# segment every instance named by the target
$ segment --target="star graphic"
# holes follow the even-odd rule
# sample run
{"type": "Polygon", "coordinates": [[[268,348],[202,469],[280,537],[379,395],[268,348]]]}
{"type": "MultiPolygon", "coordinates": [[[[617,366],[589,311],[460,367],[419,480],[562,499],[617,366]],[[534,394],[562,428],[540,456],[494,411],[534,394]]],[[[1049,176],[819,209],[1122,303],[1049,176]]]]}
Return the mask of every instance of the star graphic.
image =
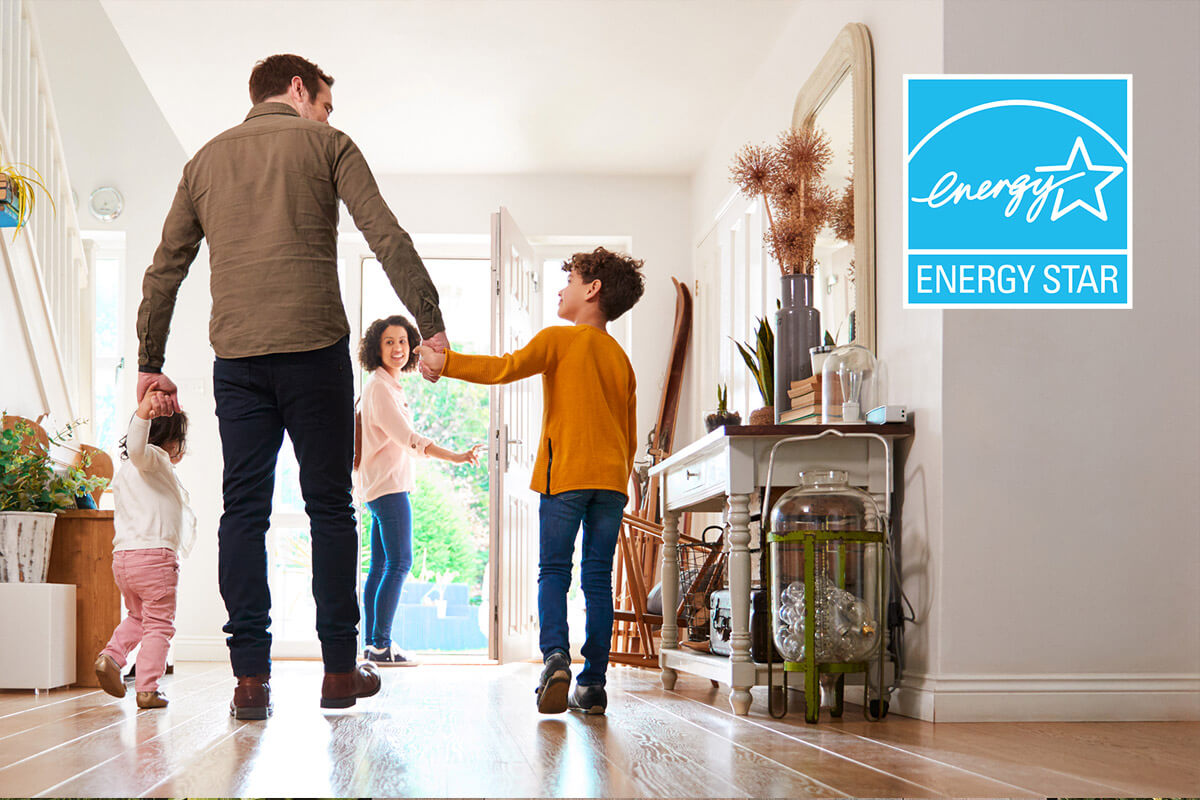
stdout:
{"type": "Polygon", "coordinates": [[[1105,166],[1093,164],[1081,137],[1077,137],[1066,164],[1057,166],[1040,166],[1035,168],[1035,172],[1060,172],[1071,173],[1074,168],[1077,156],[1081,156],[1086,170],[1069,176],[1071,178],[1076,178],[1086,173],[1099,172],[1108,174],[1094,186],[1096,206],[1090,205],[1082,199],[1076,199],[1064,208],[1060,208],[1064,190],[1059,188],[1055,197],[1055,202],[1050,221],[1055,221],[1078,206],[1084,208],[1102,221],[1107,221],[1107,213],[1101,191],[1105,186],[1123,172],[1125,168],[1118,166],[1105,166]]]}

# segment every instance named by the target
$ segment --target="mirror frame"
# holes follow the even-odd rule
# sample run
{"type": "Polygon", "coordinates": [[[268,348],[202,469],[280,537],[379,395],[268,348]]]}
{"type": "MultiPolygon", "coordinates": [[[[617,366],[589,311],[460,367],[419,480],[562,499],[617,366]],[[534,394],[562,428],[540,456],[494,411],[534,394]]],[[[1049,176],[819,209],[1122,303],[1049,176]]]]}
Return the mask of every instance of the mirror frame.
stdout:
{"type": "Polygon", "coordinates": [[[799,92],[794,105],[792,124],[797,129],[811,129],[819,113],[849,71],[852,77],[854,180],[855,202],[855,232],[854,236],[856,335],[853,341],[876,353],[875,246],[873,52],[870,34],[866,24],[850,23],[844,26],[799,92]]]}

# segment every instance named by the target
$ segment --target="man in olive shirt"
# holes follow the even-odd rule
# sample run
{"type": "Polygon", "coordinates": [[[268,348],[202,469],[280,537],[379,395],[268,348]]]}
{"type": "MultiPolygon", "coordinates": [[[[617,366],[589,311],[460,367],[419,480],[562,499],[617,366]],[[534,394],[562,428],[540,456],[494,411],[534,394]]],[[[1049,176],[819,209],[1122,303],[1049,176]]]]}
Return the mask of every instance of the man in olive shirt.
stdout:
{"type": "Polygon", "coordinates": [[[292,441],[300,469],[300,484],[311,526],[314,595],[325,674],[320,705],[339,709],[377,692],[381,681],[373,665],[356,665],[358,609],[356,584],[358,534],[351,503],[353,432],[353,375],[348,346],[349,327],[342,304],[337,273],[338,202],[343,201],[429,345],[443,350],[447,343],[436,290],[410,239],[384,202],[362,154],[348,136],[328,125],[334,79],[300,56],[278,54],[256,64],[249,81],[252,107],[244,122],[209,141],[185,167],[152,264],[145,273],[137,326],[140,344],[138,398],[152,385],[170,394],[179,408],[175,385],[162,373],[165,345],[177,292],[204,238],[210,253],[212,308],[209,337],[215,351],[214,394],[224,457],[224,509],[219,528],[219,584],[230,618],[224,628],[237,684],[230,712],[240,719],[264,719],[270,712],[270,613],[265,535],[268,530],[276,460],[285,429],[292,441]]]}

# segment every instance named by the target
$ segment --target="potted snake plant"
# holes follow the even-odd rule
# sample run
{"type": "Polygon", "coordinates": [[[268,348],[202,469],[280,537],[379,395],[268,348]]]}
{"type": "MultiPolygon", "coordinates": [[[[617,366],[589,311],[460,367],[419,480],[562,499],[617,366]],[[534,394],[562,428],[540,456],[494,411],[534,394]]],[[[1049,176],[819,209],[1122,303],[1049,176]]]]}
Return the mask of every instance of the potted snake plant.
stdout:
{"type": "Polygon", "coordinates": [[[757,318],[757,326],[753,344],[749,343],[735,342],[739,352],[752,375],[763,402],[764,406],[751,412],[748,421],[749,425],[771,425],[775,424],[774,403],[775,381],[774,371],[775,335],[766,316],[757,318]]]}

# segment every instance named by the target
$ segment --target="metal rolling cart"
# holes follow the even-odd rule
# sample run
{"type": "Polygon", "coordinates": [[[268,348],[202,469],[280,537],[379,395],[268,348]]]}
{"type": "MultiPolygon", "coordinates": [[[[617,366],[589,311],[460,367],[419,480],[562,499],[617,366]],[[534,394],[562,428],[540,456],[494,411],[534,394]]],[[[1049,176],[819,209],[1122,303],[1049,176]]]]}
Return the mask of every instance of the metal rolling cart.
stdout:
{"type": "MultiPolygon", "coordinates": [[[[769,714],[777,719],[787,714],[789,672],[804,675],[805,721],[818,722],[821,705],[821,675],[834,676],[831,716],[842,716],[846,674],[864,673],[864,716],[874,722],[885,716],[891,688],[884,687],[884,661],[887,650],[889,580],[894,569],[890,537],[891,493],[886,493],[882,513],[871,494],[847,485],[845,471],[818,467],[800,472],[809,481],[783,495],[763,518],[764,539],[771,551],[772,637],[783,661],[782,699],[777,710],[772,656],[768,657],[769,714]]],[[[776,456],[781,447],[830,437],[872,439],[883,444],[887,469],[886,486],[893,486],[891,441],[875,433],[826,430],[816,434],[783,438],[773,445],[768,462],[764,498],[770,499],[776,456]]]]}

